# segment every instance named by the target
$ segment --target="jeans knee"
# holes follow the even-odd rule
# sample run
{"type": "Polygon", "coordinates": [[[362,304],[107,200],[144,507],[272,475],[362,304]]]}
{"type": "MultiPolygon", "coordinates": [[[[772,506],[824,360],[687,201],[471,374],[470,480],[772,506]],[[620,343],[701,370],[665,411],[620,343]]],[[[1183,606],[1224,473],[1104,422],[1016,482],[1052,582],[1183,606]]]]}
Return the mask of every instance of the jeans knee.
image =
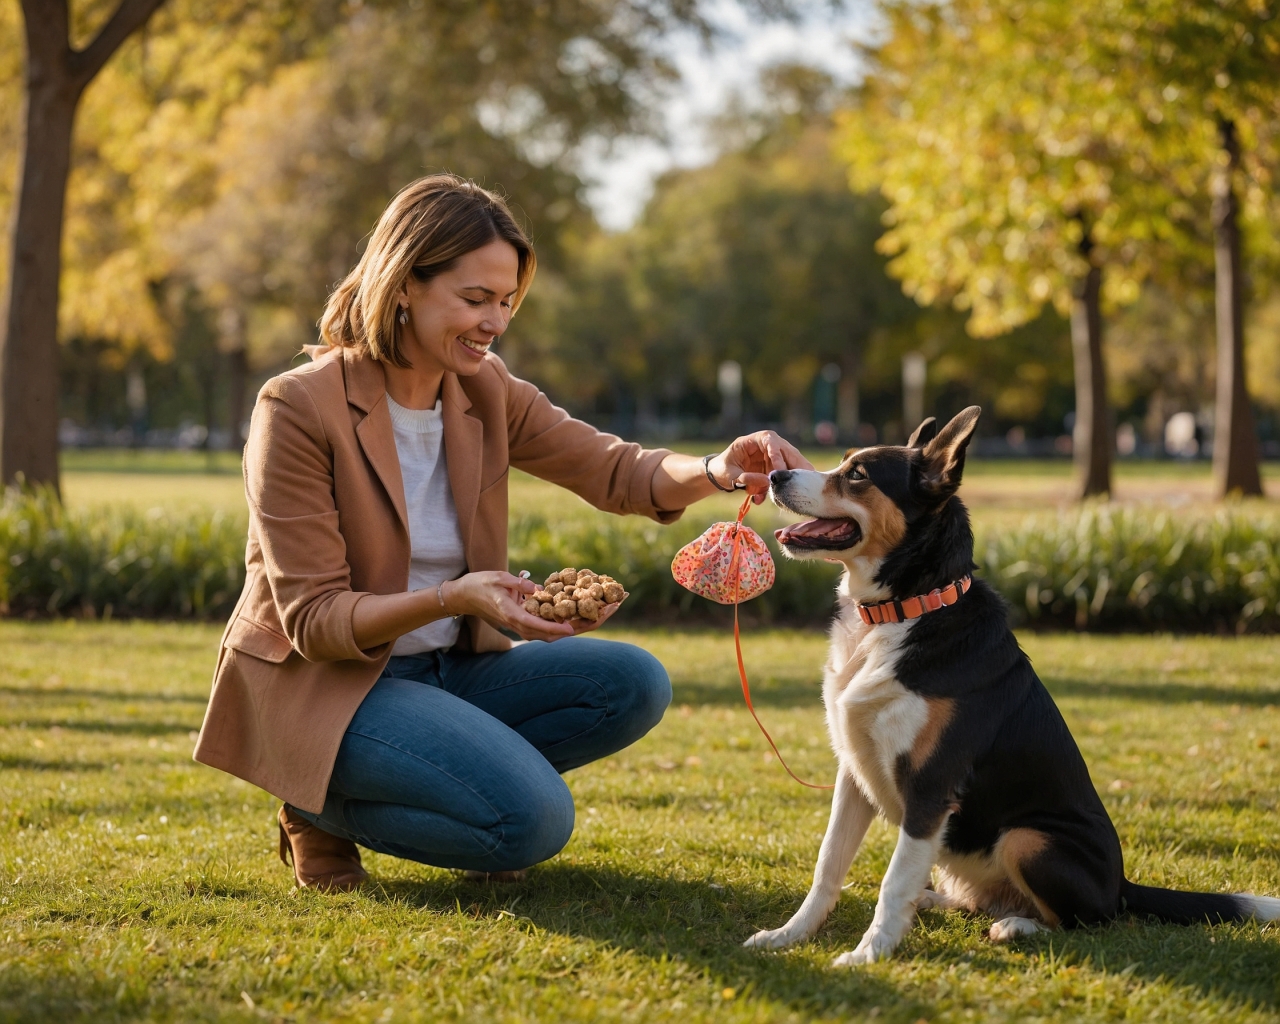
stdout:
{"type": "Polygon", "coordinates": [[[575,820],[575,810],[571,792],[557,775],[554,786],[548,786],[520,801],[519,808],[506,816],[501,825],[501,843],[492,855],[500,864],[490,870],[515,870],[528,867],[549,859],[559,853],[569,841],[573,831],[575,820]]]}
{"type": "Polygon", "coordinates": [[[659,723],[672,699],[672,689],[668,673],[660,661],[650,653],[638,647],[629,647],[627,661],[622,677],[623,686],[617,698],[619,703],[618,715],[632,722],[641,736],[659,723]]]}

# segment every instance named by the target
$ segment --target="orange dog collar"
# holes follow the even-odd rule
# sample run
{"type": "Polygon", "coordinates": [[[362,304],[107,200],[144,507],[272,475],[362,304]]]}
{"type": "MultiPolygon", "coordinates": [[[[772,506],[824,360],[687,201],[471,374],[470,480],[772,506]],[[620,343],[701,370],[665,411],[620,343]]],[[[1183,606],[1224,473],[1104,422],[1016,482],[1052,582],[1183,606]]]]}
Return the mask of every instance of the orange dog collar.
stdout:
{"type": "Polygon", "coordinates": [[[871,625],[906,621],[954,604],[970,589],[972,581],[971,576],[967,575],[943,588],[902,600],[892,600],[876,603],[858,605],[858,611],[864,623],[871,625]]]}

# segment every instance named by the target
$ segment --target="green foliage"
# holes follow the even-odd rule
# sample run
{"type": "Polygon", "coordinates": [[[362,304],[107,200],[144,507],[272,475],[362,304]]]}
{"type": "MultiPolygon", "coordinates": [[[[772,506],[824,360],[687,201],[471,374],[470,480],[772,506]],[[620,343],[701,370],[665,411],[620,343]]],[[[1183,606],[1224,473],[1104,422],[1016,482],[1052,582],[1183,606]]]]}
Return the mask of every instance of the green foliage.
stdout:
{"type": "Polygon", "coordinates": [[[1254,515],[1226,508],[1209,517],[1096,506],[1054,519],[1033,516],[1019,529],[991,531],[975,552],[983,574],[1009,600],[1016,621],[1037,625],[1110,630],[1273,631],[1280,627],[1280,518],[1273,513],[1254,515]]]}
{"type": "Polygon", "coordinates": [[[725,115],[719,126],[723,152],[706,167],[671,172],[661,179],[638,224],[620,235],[590,238],[576,250],[547,335],[530,336],[516,323],[513,367],[579,403],[598,398],[615,405],[621,392],[643,412],[671,414],[675,400],[701,396],[704,408],[689,410],[709,417],[719,408],[715,372],[721,360],[734,359],[744,367],[749,407],[759,415],[784,416],[795,430],[811,421],[808,404],[815,378],[824,363],[837,362],[851,381],[861,378],[869,349],[893,350],[892,366],[880,381],[897,396],[902,342],[920,314],[884,272],[884,261],[875,251],[883,203],[874,195],[850,193],[843,166],[831,153],[834,83],[812,69],[785,65],[768,70],[761,87],[774,105],[756,114],[725,115]]]}
{"type": "Polygon", "coordinates": [[[243,520],[203,510],[172,514],[158,509],[146,512],[131,508],[79,509],[65,507],[49,489],[21,492],[10,490],[0,505],[0,597],[12,614],[226,619],[243,587],[245,537],[243,520]]]}
{"type": "MultiPolygon", "coordinates": [[[[1280,630],[1280,515],[1225,509],[1213,515],[1184,516],[1152,510],[1098,506],[1060,517],[1031,516],[1019,527],[980,527],[976,551],[981,573],[1009,600],[1016,621],[1051,628],[1272,632],[1280,630]]],[[[170,511],[123,506],[65,507],[49,491],[11,492],[0,505],[0,595],[12,615],[97,616],[222,619],[229,614],[244,581],[244,518],[201,507],[170,511]]],[[[620,612],[620,622],[691,621],[725,623],[731,610],[684,591],[670,576],[674,553],[708,527],[711,518],[694,514],[667,528],[638,517],[552,515],[533,511],[514,515],[510,529],[510,566],[542,578],[566,565],[589,566],[618,576],[632,594],[620,612]]],[[[838,569],[823,563],[791,561],[781,556],[767,528],[760,526],[778,570],[774,588],[741,608],[747,622],[824,624],[832,613],[838,569]]]]}
{"type": "MultiPolygon", "coordinates": [[[[989,0],[958,0],[944,4],[886,3],[892,30],[884,45],[873,52],[877,71],[867,82],[860,107],[845,117],[844,149],[858,187],[879,187],[890,203],[882,250],[895,256],[890,268],[919,302],[950,301],[970,314],[969,328],[977,335],[997,335],[1034,318],[1051,302],[1065,316],[1075,284],[1088,272],[1089,261],[1107,266],[1106,293],[1112,301],[1132,302],[1142,281],[1194,213],[1186,197],[1171,194],[1143,151],[1145,115],[1133,102],[1126,82],[1098,67],[1091,41],[1097,26],[1079,7],[1050,0],[1028,4],[989,0]],[[1086,230],[1096,251],[1088,258],[1079,250],[1086,230]]],[[[1207,217],[1207,196],[1198,214],[1207,217]]]]}

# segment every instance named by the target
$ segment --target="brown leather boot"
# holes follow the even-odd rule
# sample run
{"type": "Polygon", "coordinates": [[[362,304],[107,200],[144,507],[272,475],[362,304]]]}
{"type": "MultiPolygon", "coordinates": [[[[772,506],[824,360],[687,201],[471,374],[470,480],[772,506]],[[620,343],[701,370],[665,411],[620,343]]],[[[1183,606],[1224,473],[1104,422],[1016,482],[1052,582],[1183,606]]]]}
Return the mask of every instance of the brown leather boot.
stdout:
{"type": "Polygon", "coordinates": [[[282,806],[278,814],[280,837],[279,855],[282,862],[289,865],[291,856],[296,883],[299,887],[315,889],[319,891],[352,891],[369,877],[362,867],[359,851],[353,842],[328,833],[298,815],[287,804],[282,806]]]}

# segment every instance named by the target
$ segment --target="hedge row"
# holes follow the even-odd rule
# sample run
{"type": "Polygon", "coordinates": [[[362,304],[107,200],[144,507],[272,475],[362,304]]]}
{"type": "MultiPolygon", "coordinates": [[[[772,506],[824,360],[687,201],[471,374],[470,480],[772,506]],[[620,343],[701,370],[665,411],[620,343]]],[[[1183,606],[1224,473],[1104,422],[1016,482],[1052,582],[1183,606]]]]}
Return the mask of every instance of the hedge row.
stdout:
{"type": "MultiPolygon", "coordinates": [[[[980,573],[1007,598],[1015,625],[1101,630],[1167,630],[1197,632],[1280,631],[1280,516],[1225,510],[1211,516],[1183,516],[1165,512],[1097,506],[1054,517],[1030,517],[1017,529],[990,530],[978,540],[975,553],[980,573]]],[[[532,514],[512,524],[511,565],[542,573],[576,562],[607,567],[626,582],[633,595],[622,611],[630,618],[715,618],[726,613],[677,586],[668,572],[674,552],[707,525],[693,520],[665,528],[641,520],[611,520],[602,528],[589,522],[566,527],[532,514]]],[[[744,607],[754,620],[824,623],[832,611],[837,570],[823,563],[796,563],[779,557],[771,536],[767,538],[777,565],[777,583],[771,591],[744,607]]]]}
{"type": "MultiPolygon", "coordinates": [[[[1225,510],[1209,517],[1099,506],[1056,517],[1031,517],[1018,529],[993,531],[978,540],[979,571],[1006,596],[1016,623],[1053,628],[1235,632],[1280,630],[1280,516],[1225,510]]],[[[10,492],[0,504],[0,601],[9,614],[222,619],[229,614],[244,582],[244,520],[214,512],[139,512],[127,508],[67,509],[48,491],[10,492]]],[[[672,555],[708,525],[691,517],[667,528],[639,518],[557,521],[529,513],[511,522],[510,564],[542,576],[571,563],[608,571],[625,581],[632,595],[619,618],[635,621],[723,621],[730,611],[687,593],[670,578],[672,555]]],[[[765,537],[776,555],[777,581],[772,590],[743,607],[749,620],[823,624],[831,614],[837,569],[824,563],[795,563],[779,557],[771,537],[765,537]]]]}
{"type": "Polygon", "coordinates": [[[223,619],[230,614],[244,583],[245,526],[243,520],[208,511],[170,514],[157,510],[142,512],[126,508],[92,509],[66,508],[49,490],[9,491],[0,504],[0,599],[10,615],[28,616],[145,617],[223,619]]]}
{"type": "Polygon", "coordinates": [[[1273,632],[1280,628],[1280,518],[1272,514],[1250,514],[1224,509],[1209,517],[1098,506],[1055,518],[1036,517],[1012,532],[991,531],[975,554],[984,575],[1007,597],[1016,624],[1103,630],[1169,630],[1195,632],[1273,632]]]}

